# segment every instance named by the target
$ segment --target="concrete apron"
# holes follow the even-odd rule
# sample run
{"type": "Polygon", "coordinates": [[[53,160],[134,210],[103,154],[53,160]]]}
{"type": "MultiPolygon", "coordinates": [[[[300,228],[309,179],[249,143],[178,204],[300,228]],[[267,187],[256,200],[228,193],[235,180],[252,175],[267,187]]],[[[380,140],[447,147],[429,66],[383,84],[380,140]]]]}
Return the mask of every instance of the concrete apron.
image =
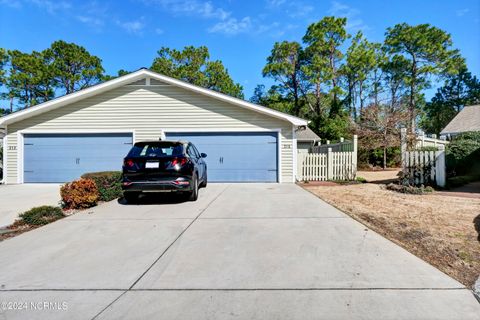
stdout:
{"type": "Polygon", "coordinates": [[[0,311],[0,317],[24,319],[89,319],[95,317],[103,319],[134,319],[141,318],[164,319],[343,319],[347,318],[370,319],[478,319],[480,305],[464,286],[295,185],[259,184],[240,184],[230,185],[212,184],[201,190],[199,202],[171,203],[146,203],[128,206],[112,202],[33,231],[0,244],[0,301],[67,301],[68,310],[52,310],[0,311]]]}

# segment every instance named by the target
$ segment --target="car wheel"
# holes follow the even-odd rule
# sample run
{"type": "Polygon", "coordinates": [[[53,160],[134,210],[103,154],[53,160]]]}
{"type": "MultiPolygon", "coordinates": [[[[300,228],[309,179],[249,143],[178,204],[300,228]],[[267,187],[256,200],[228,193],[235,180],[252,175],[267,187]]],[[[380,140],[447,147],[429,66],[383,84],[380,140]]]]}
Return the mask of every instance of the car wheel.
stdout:
{"type": "Polygon", "coordinates": [[[140,195],[136,192],[124,192],[123,196],[126,202],[129,203],[136,203],[138,200],[138,196],[140,195]]]}
{"type": "Polygon", "coordinates": [[[193,182],[193,188],[189,195],[189,200],[192,201],[196,201],[198,198],[198,189],[199,191],[198,179],[196,175],[194,175],[193,182]]]}

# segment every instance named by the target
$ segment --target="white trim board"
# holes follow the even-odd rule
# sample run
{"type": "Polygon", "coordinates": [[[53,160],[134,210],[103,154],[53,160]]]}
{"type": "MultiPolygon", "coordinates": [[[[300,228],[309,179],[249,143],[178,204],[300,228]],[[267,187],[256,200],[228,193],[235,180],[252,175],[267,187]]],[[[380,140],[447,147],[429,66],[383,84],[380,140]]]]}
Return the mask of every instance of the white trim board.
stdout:
{"type": "Polygon", "coordinates": [[[63,106],[71,103],[76,102],[139,80],[145,78],[149,79],[154,79],[194,92],[220,100],[237,106],[289,122],[297,126],[306,126],[308,121],[282,112],[258,105],[211,90],[190,84],[186,82],[165,76],[146,69],[140,69],[140,70],[76,92],[66,95],[0,118],[0,125],[10,124],[63,106]]]}

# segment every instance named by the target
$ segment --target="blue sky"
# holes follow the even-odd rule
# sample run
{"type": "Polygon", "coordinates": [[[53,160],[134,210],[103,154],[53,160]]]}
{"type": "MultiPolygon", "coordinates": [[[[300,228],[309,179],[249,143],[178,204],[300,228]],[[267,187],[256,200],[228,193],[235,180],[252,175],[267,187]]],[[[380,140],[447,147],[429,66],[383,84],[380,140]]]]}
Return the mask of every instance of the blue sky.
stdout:
{"type": "Polygon", "coordinates": [[[256,84],[262,83],[271,84],[260,74],[274,41],[291,40],[300,41],[308,25],[327,15],[343,16],[349,19],[348,30],[351,34],[361,29],[371,41],[382,41],[386,28],[405,21],[410,24],[429,23],[445,30],[451,34],[456,48],[460,49],[467,62],[469,68],[475,75],[480,76],[480,0],[451,1],[428,0],[376,1],[371,0],[355,1],[322,1],[270,0],[242,1],[165,0],[81,1],[57,0],[0,0],[0,46],[9,49],[18,49],[24,51],[41,50],[49,46],[51,42],[60,39],[79,44],[102,59],[107,73],[115,74],[118,69],[135,70],[141,67],[149,67],[159,48],[165,46],[180,49],[187,45],[206,45],[210,50],[211,58],[222,60],[234,79],[244,86],[246,99],[250,97],[256,84]]]}

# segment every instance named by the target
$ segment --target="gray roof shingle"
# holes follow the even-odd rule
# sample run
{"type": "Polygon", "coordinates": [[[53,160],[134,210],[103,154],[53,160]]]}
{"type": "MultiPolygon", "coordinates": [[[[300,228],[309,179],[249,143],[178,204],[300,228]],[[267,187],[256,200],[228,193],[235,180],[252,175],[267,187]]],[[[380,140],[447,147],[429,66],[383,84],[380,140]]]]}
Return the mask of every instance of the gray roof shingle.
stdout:
{"type": "Polygon", "coordinates": [[[298,131],[296,133],[297,141],[319,141],[320,139],[320,137],[316,134],[309,128],[307,126],[306,130],[298,131]]]}
{"type": "Polygon", "coordinates": [[[480,105],[474,105],[472,106],[467,106],[462,109],[450,122],[441,132],[442,135],[453,134],[465,132],[470,131],[480,131],[480,105]]]}

